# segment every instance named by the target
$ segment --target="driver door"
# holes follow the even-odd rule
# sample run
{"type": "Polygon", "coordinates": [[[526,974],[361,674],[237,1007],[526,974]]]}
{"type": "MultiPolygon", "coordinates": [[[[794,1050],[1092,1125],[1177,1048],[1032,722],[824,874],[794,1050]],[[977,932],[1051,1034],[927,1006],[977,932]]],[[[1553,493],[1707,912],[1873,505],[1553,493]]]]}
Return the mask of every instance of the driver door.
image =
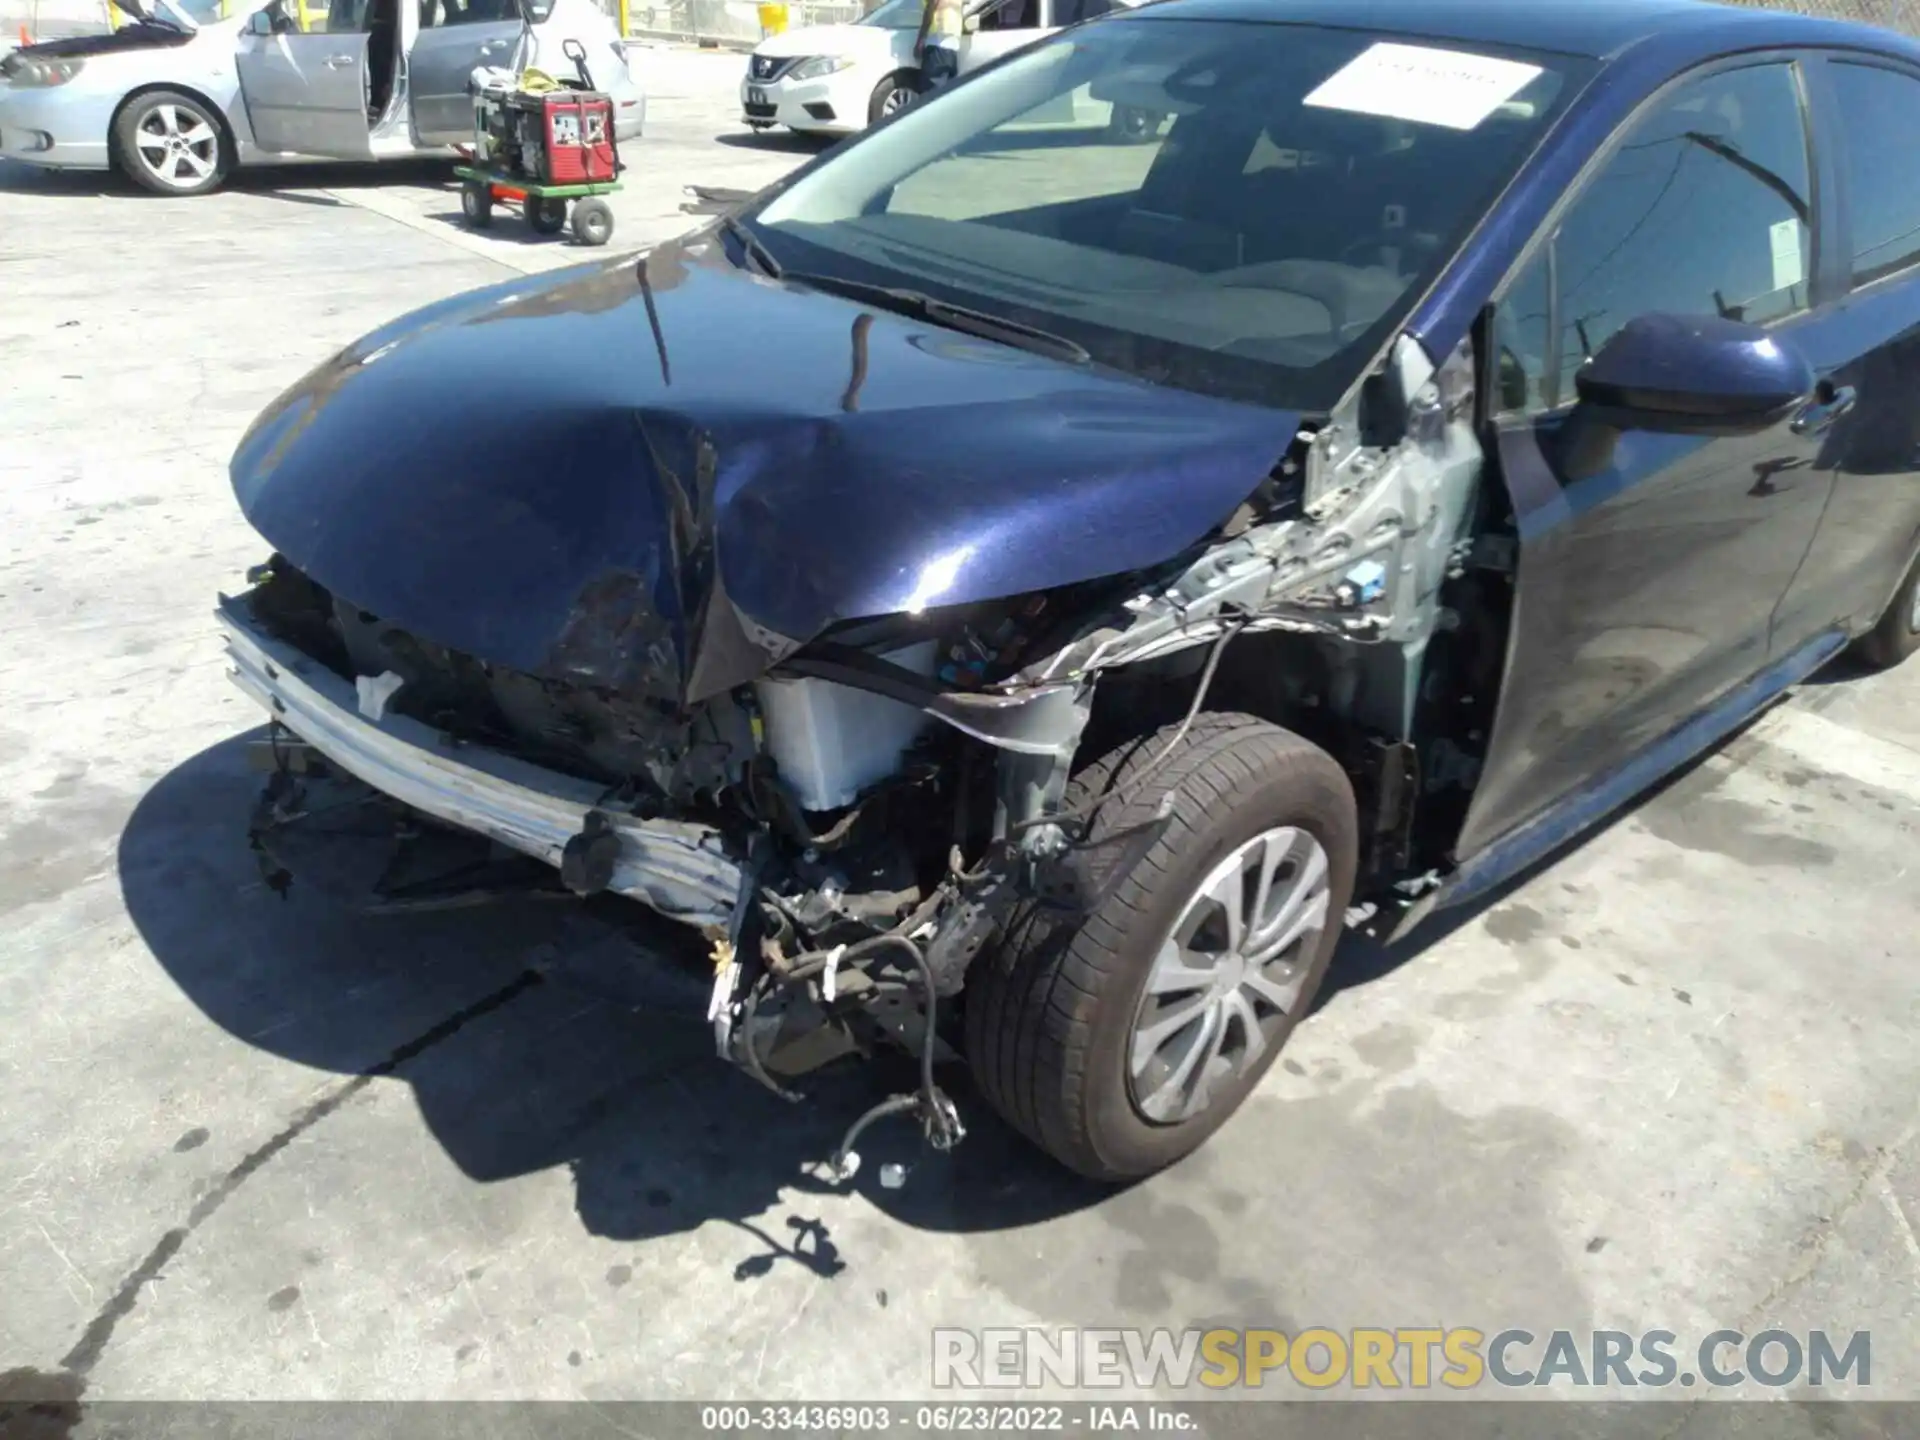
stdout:
{"type": "Polygon", "coordinates": [[[1774,647],[1772,618],[1803,564],[1834,485],[1820,435],[1836,408],[1813,395],[1797,413],[1765,429],[1733,435],[1616,430],[1590,463],[1579,463],[1577,371],[1628,321],[1645,314],[1721,316],[1764,327],[1824,376],[1848,354],[1845,322],[1815,266],[1829,186],[1815,185],[1797,80],[1788,60],[1743,61],[1681,84],[1643,111],[1497,302],[1492,334],[1498,362],[1493,419],[1499,463],[1519,524],[1518,592],[1506,674],[1488,757],[1457,852],[1463,857],[1624,774],[1776,664],[1798,658],[1774,647]]]}
{"type": "Polygon", "coordinates": [[[266,25],[268,34],[251,27],[240,35],[236,59],[241,91],[255,140],[262,149],[275,152],[368,159],[372,153],[368,113],[368,34],[356,29],[335,29],[333,23],[348,6],[337,4],[330,10],[328,28],[321,32],[301,32],[290,0],[279,0],[253,18],[252,26],[266,25]]]}
{"type": "Polygon", "coordinates": [[[961,75],[980,68],[1052,32],[1054,27],[1043,24],[1045,0],[989,0],[986,5],[968,8],[967,32],[962,38],[958,66],[961,75]]]}

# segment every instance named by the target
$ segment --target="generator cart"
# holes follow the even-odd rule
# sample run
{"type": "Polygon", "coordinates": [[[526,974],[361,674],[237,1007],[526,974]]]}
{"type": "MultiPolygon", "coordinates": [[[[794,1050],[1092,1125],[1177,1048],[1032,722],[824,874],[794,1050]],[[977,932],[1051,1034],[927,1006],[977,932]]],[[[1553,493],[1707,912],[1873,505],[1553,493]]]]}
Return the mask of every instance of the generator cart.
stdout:
{"type": "Polygon", "coordinates": [[[467,223],[476,229],[490,226],[496,201],[520,202],[529,227],[541,235],[558,235],[571,220],[575,240],[590,247],[608,243],[615,221],[604,196],[622,188],[611,97],[594,89],[583,46],[569,39],[564,50],[578,70],[578,83],[562,81],[530,69],[512,80],[479,84],[475,96],[475,134],[473,163],[455,168],[463,182],[462,209],[467,223]]]}

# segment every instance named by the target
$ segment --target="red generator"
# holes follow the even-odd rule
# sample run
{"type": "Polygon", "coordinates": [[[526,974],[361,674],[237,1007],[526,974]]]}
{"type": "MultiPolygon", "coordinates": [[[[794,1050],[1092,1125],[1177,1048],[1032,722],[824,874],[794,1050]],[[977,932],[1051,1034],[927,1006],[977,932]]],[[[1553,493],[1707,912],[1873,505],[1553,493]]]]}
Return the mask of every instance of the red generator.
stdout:
{"type": "Polygon", "coordinates": [[[512,134],[508,167],[543,185],[571,185],[609,182],[615,178],[618,166],[613,130],[613,102],[606,94],[588,90],[564,89],[535,94],[516,91],[505,98],[507,126],[512,134]]]}

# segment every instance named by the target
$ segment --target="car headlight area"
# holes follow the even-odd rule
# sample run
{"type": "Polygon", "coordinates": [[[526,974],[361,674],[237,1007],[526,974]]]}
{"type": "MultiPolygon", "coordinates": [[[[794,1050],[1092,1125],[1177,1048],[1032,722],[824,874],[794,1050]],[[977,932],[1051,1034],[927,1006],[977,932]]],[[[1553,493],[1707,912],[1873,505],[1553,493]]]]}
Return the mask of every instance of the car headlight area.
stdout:
{"type": "Polygon", "coordinates": [[[761,128],[784,124],[797,130],[831,131],[854,130],[868,122],[868,101],[873,79],[860,57],[845,55],[779,56],[756,54],[751,57],[741,83],[742,114],[747,124],[761,128]]]}
{"type": "Polygon", "coordinates": [[[804,58],[789,70],[787,77],[795,81],[822,78],[852,68],[855,62],[850,56],[816,56],[804,58]]]}
{"type": "Polygon", "coordinates": [[[100,85],[94,72],[81,76],[85,61],[76,57],[30,57],[15,53],[0,61],[0,156],[56,168],[105,169],[108,163],[107,131],[118,95],[112,88],[100,85]]]}
{"type": "Polygon", "coordinates": [[[0,79],[17,88],[48,88],[67,84],[81,73],[85,63],[83,58],[48,58],[26,57],[14,53],[0,63],[0,79]]]}

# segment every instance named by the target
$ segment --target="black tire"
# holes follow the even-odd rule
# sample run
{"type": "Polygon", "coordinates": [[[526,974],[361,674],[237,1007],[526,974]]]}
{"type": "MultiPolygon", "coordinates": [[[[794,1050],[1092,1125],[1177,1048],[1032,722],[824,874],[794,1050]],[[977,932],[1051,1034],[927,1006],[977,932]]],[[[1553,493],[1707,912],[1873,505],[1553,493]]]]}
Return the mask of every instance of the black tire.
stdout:
{"type": "Polygon", "coordinates": [[[557,235],[566,228],[568,218],[567,203],[562,198],[529,196],[525,208],[525,217],[531,229],[542,235],[557,235]]]}
{"type": "Polygon", "coordinates": [[[1351,783],[1329,755],[1292,733],[1246,714],[1204,714],[1158,767],[1145,772],[1178,733],[1176,725],[1115,750],[1080,771],[1068,789],[1067,807],[1119,792],[1094,815],[1095,837],[1149,821],[1165,796],[1173,796],[1171,826],[1103,908],[1076,928],[1035,910],[1015,918],[1000,949],[983,956],[970,973],[964,1000],[966,1048],[977,1085],[1001,1117],[1054,1158],[1083,1175],[1110,1182],[1138,1178],[1168,1166],[1200,1146],[1252,1091],[1314,999],[1340,935],[1357,873],[1357,819],[1351,783]],[[1127,1053],[1156,953],[1201,882],[1240,847],[1280,824],[1306,831],[1327,855],[1328,909],[1317,943],[1305,938],[1295,961],[1301,986],[1287,1014],[1272,1016],[1266,1051],[1221,1087],[1205,1110],[1170,1124],[1150,1121],[1135,1103],[1127,1053]]]}
{"type": "Polygon", "coordinates": [[[491,186],[485,182],[468,180],[463,183],[461,194],[462,213],[468,225],[476,229],[490,228],[493,220],[494,202],[491,186]]]}
{"type": "Polygon", "coordinates": [[[877,124],[891,114],[911,104],[920,94],[919,80],[915,72],[902,70],[885,77],[875,88],[870,98],[867,117],[869,125],[877,124]]]}
{"type": "Polygon", "coordinates": [[[234,146],[223,117],[214,109],[188,94],[170,90],[153,90],[136,96],[121,107],[111,126],[111,152],[115,165],[133,182],[151,193],[177,197],[204,195],[220,187],[234,167],[234,146]]]}
{"type": "Polygon", "coordinates": [[[595,247],[607,244],[614,230],[614,219],[611,209],[604,200],[594,197],[578,200],[573,207],[572,225],[574,237],[582,245],[595,247]]]}
{"type": "Polygon", "coordinates": [[[1873,630],[1856,642],[1854,652],[1861,662],[1876,670],[1893,668],[1920,650],[1920,555],[1916,557],[1888,608],[1873,630]]]}

